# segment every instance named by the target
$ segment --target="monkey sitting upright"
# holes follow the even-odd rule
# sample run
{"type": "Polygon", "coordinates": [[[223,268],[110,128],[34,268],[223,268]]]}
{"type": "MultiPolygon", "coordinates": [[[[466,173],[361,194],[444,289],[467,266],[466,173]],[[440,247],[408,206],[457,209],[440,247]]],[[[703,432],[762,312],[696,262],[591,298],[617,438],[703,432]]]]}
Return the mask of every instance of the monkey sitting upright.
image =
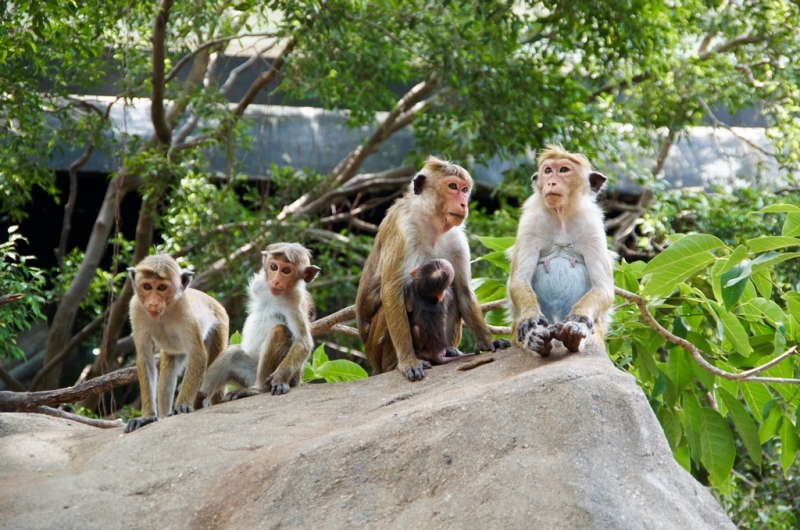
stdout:
{"type": "Polygon", "coordinates": [[[312,298],[306,289],[306,284],[312,281],[321,269],[310,264],[311,252],[298,243],[276,243],[268,246],[264,254],[262,272],[254,274],[249,286],[248,316],[243,327],[241,344],[229,346],[209,368],[201,388],[201,396],[212,396],[223,389],[227,383],[234,381],[245,387],[225,396],[226,401],[247,397],[266,392],[276,395],[288,393],[290,388],[298,385],[302,376],[304,365],[313,348],[313,342],[310,330],[309,313],[313,308],[312,298]]]}
{"type": "Polygon", "coordinates": [[[452,265],[445,259],[435,259],[427,262],[409,272],[414,279],[407,284],[405,300],[416,358],[434,364],[444,364],[457,358],[461,353],[449,343],[447,333],[447,317],[450,305],[453,301],[453,294],[450,288],[455,274],[452,265]]]}
{"type": "Polygon", "coordinates": [[[169,255],[155,255],[144,258],[135,268],[128,269],[136,293],[130,303],[130,317],[134,342],[137,352],[137,369],[141,393],[142,417],[130,419],[125,428],[126,434],[168,415],[192,412],[192,404],[200,386],[208,364],[216,359],[227,343],[229,326],[228,315],[222,306],[207,294],[187,287],[193,273],[182,271],[176,261],[169,255]],[[172,407],[178,375],[185,365],[186,368],[175,408],[172,407]],[[153,344],[161,350],[160,367],[157,375],[153,344]]]}
{"type": "Polygon", "coordinates": [[[570,352],[578,351],[583,340],[596,335],[598,341],[603,342],[605,324],[613,302],[614,292],[611,258],[607,249],[602,212],[596,204],[596,199],[606,180],[606,176],[592,170],[591,164],[583,155],[570,153],[559,146],[549,145],[537,159],[539,171],[531,177],[535,193],[524,203],[514,248],[510,249],[511,265],[507,288],[513,320],[512,337],[517,344],[546,356],[551,352],[553,339],[560,340],[570,352]]]}

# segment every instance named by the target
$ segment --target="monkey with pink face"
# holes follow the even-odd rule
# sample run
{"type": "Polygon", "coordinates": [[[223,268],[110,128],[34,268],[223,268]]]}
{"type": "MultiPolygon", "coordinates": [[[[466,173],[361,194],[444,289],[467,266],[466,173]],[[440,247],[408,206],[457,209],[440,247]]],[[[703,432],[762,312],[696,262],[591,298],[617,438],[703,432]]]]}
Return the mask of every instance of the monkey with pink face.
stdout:
{"type": "Polygon", "coordinates": [[[611,256],[607,249],[602,212],[595,201],[606,180],[605,176],[593,170],[586,156],[571,153],[556,145],[549,145],[538,158],[538,171],[531,177],[535,192],[524,204],[514,247],[509,250],[511,265],[507,289],[513,321],[512,338],[516,344],[545,356],[549,355],[555,340],[559,341],[571,352],[578,352],[583,342],[592,341],[602,343],[607,319],[613,302],[614,290],[611,256]]]}

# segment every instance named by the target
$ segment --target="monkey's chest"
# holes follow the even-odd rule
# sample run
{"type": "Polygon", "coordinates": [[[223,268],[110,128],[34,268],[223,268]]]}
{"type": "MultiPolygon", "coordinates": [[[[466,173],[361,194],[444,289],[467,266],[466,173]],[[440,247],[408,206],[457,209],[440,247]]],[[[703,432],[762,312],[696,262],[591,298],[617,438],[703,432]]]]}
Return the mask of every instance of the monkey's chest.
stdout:
{"type": "Polygon", "coordinates": [[[540,258],[531,281],[531,285],[537,297],[541,309],[548,322],[555,323],[563,320],[577,301],[590,290],[590,284],[588,274],[582,257],[576,254],[569,247],[558,249],[546,256],[540,258]]]}
{"type": "Polygon", "coordinates": [[[167,329],[162,329],[153,334],[153,340],[158,348],[168,353],[185,353],[191,349],[191,345],[182,340],[181,333],[173,329],[172,333],[167,329]]]}

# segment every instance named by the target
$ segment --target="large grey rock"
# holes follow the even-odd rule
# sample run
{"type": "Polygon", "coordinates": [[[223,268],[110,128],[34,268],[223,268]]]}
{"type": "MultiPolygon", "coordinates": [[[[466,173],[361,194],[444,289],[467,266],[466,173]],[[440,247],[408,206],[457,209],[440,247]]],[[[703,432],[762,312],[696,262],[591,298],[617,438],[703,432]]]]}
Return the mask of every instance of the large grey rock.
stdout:
{"type": "Polygon", "coordinates": [[[100,430],[63,420],[30,414],[0,414],[0,526],[7,528],[177,528],[419,528],[712,529],[735,528],[711,495],[675,462],[655,416],[633,378],[616,369],[602,351],[545,359],[513,349],[480,357],[496,361],[465,371],[457,370],[475,359],[465,359],[429,370],[425,380],[412,384],[395,372],[358,382],[300,387],[285,396],[259,396],[160,421],[126,436],[121,429],[100,430]]]}

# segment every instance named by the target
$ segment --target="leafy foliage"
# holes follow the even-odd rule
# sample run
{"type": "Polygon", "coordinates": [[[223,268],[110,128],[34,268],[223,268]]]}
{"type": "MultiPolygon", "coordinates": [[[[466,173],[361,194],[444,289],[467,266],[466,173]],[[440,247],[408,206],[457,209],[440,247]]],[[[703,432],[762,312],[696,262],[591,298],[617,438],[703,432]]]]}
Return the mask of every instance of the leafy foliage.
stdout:
{"type": "Polygon", "coordinates": [[[45,274],[37,268],[31,267],[28,263],[33,257],[19,254],[15,246],[20,242],[25,240],[22,236],[16,233],[18,227],[12,226],[9,230],[9,237],[7,241],[0,244],[0,295],[22,294],[24,298],[0,306],[0,361],[11,359],[24,358],[24,354],[16,345],[16,336],[20,331],[30,329],[32,322],[44,318],[42,311],[45,301],[42,292],[46,279],[45,274]]]}
{"type": "Polygon", "coordinates": [[[304,368],[303,379],[304,383],[322,379],[329,383],[349,381],[367,378],[368,374],[363,368],[354,362],[343,359],[329,360],[324,350],[324,345],[320,345],[313,353],[311,358],[311,362],[306,364],[304,368]]]}

